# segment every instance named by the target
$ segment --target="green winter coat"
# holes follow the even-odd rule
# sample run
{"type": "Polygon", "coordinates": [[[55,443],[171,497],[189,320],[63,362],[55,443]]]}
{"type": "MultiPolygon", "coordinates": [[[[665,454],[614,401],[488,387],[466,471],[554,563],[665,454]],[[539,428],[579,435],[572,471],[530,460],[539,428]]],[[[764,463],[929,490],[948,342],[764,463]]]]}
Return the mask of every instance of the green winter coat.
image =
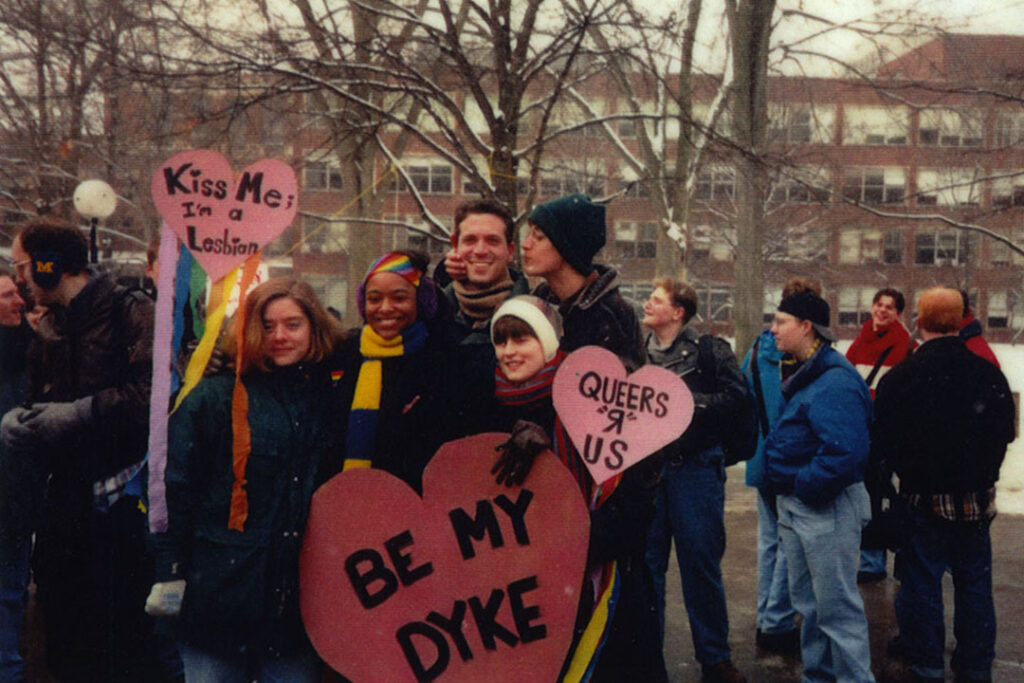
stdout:
{"type": "Polygon", "coordinates": [[[214,651],[232,651],[244,646],[282,654],[293,653],[307,642],[299,611],[298,557],[320,460],[334,443],[328,432],[332,407],[329,370],[321,366],[281,369],[269,373],[253,372],[242,379],[248,394],[252,446],[245,473],[249,515],[241,532],[227,528],[233,481],[231,408],[234,377],[229,375],[206,378],[191,392],[170,419],[166,476],[168,531],[157,537],[157,582],[183,578],[187,583],[176,635],[193,646],[214,651]]]}

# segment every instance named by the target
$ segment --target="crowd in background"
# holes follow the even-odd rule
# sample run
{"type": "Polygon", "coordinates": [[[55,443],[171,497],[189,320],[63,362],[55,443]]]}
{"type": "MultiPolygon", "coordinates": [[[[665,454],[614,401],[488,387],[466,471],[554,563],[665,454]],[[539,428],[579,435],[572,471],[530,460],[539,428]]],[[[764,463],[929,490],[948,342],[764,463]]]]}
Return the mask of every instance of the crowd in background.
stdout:
{"type": "Polygon", "coordinates": [[[441,443],[476,433],[496,430],[510,435],[495,457],[494,476],[509,487],[526,483],[536,454],[551,449],[568,470],[591,515],[590,539],[574,634],[559,681],[668,681],[663,655],[666,571],[674,542],[696,660],[706,681],[744,682],[732,660],[723,573],[725,467],[741,459],[758,499],[757,645],[766,651],[800,653],[805,681],[873,681],[867,621],[857,584],[886,577],[885,547],[899,548],[893,569],[901,582],[895,606],[900,631],[889,650],[907,660],[914,680],[944,679],[941,576],[949,569],[957,585],[952,668],[960,680],[990,681],[995,642],[989,534],[999,467],[1014,432],[1014,409],[1008,386],[961,293],[940,287],[922,293],[917,304],[919,345],[900,321],[905,297],[893,287],[877,292],[871,314],[845,357],[834,349],[829,309],[817,282],[801,277],[787,282],[771,328],[760,335],[741,365],[726,341],[694,330],[698,296],[687,283],[658,279],[640,320],[619,293],[616,270],[593,261],[605,242],[605,207],[578,193],[534,206],[522,244],[522,273],[514,267],[514,224],[506,208],[485,199],[462,204],[455,213],[451,249],[432,277],[424,255],[400,251],[380,255],[357,286],[361,328],[346,331],[302,279],[274,278],[249,291],[219,345],[220,361],[169,417],[165,487],[168,529],[148,534],[146,477],[154,301],[89,268],[86,241],[77,228],[42,219],[24,225],[12,248],[15,272],[0,275],[0,682],[25,680],[19,647],[31,568],[45,624],[46,667],[60,681],[317,681],[330,678],[305,633],[299,607],[299,552],[315,488],[346,469],[369,467],[387,471],[420,491],[423,470],[441,443]],[[694,395],[695,417],[682,438],[602,484],[596,486],[551,401],[552,380],[566,354],[590,344],[612,350],[630,371],[650,362],[679,375],[694,395]],[[867,543],[870,519],[900,533],[867,543]],[[46,312],[30,326],[24,295],[46,312]],[[750,446],[736,441],[749,422],[750,446]]]}

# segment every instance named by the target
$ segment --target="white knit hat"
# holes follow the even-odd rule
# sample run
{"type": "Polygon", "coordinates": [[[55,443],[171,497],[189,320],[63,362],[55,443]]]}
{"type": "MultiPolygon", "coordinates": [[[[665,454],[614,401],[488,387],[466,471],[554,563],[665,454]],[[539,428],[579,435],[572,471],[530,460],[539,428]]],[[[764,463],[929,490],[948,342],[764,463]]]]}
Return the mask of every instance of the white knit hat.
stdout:
{"type": "Polygon", "coordinates": [[[544,352],[545,362],[551,361],[556,355],[563,332],[561,315],[552,305],[540,298],[530,295],[521,295],[507,299],[495,312],[492,317],[491,332],[491,340],[494,344],[494,323],[504,316],[510,316],[521,320],[530,326],[539,341],[544,352]]]}

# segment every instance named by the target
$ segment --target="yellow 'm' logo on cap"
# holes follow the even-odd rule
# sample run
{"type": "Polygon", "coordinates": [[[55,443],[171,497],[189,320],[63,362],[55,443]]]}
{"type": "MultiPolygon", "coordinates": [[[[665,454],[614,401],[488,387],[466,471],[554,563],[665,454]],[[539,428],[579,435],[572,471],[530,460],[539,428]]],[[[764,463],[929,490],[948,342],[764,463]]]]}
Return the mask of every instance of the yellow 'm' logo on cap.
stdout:
{"type": "Polygon", "coordinates": [[[36,273],[54,273],[54,261],[36,261],[36,273]]]}

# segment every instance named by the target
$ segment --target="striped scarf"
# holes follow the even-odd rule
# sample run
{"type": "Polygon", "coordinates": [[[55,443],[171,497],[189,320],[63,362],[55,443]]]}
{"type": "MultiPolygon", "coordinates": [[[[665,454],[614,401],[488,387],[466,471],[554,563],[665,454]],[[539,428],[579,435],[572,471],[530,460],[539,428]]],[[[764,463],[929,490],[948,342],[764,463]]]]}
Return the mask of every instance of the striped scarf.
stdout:
{"type": "Polygon", "coordinates": [[[495,311],[510,295],[514,287],[514,283],[506,270],[504,279],[484,291],[468,290],[462,282],[454,280],[452,284],[460,310],[466,318],[472,321],[472,327],[484,329],[488,326],[495,311]]]}
{"type": "MultiPolygon", "coordinates": [[[[553,381],[558,367],[567,355],[559,349],[554,358],[543,366],[540,371],[527,381],[519,384],[512,383],[504,374],[499,366],[495,372],[495,396],[500,405],[521,407],[535,405],[538,401],[551,401],[553,381]]],[[[557,412],[551,436],[554,452],[574,477],[591,510],[596,509],[610,496],[620,481],[621,474],[595,488],[593,480],[577,450],[573,444],[557,412]]]]}
{"type": "Polygon", "coordinates": [[[360,339],[360,353],[363,357],[349,414],[346,438],[346,458],[343,465],[343,470],[355,468],[368,468],[372,465],[382,390],[383,371],[382,360],[414,353],[423,347],[427,336],[427,330],[423,321],[418,321],[392,339],[386,340],[381,337],[368,325],[364,326],[360,339]]]}

